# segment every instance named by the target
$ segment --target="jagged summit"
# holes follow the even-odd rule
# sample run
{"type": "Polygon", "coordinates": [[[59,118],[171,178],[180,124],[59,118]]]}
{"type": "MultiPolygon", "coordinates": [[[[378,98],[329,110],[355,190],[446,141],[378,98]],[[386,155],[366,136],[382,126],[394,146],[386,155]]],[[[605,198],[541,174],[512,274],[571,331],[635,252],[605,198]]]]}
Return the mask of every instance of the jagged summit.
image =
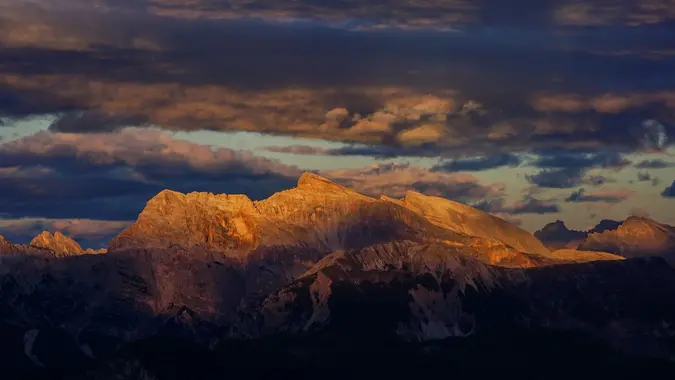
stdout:
{"type": "Polygon", "coordinates": [[[85,253],[81,246],[74,240],[58,231],[53,234],[47,231],[43,231],[40,235],[36,236],[29,244],[31,246],[51,250],[58,256],[64,256],[81,255],[85,253]]]}
{"type": "Polygon", "coordinates": [[[309,187],[313,188],[330,187],[345,188],[336,184],[332,181],[326,178],[311,172],[304,172],[299,178],[297,184],[297,188],[305,188],[309,187]]]}
{"type": "Polygon", "coordinates": [[[177,246],[187,249],[198,247],[238,260],[249,260],[252,253],[257,257],[267,250],[292,247],[316,251],[316,258],[337,250],[359,248],[370,244],[407,240],[419,242],[442,242],[453,247],[462,247],[467,253],[491,263],[530,263],[530,259],[522,255],[550,256],[551,252],[531,234],[501,219],[461,203],[410,191],[400,200],[382,196],[378,199],[367,196],[308,171],[299,178],[297,187],[278,192],[261,201],[252,201],[247,196],[204,193],[192,193],[186,194],[165,190],[149,201],[135,223],[109,242],[109,251],[142,248],[162,249],[177,246]]]}

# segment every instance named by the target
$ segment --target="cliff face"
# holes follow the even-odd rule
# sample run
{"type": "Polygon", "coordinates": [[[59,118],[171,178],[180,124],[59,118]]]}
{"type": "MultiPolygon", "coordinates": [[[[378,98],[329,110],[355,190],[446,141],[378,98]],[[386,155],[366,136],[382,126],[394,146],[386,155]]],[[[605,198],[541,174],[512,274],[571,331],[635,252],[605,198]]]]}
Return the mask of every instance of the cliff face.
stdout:
{"type": "Polygon", "coordinates": [[[31,246],[49,250],[55,253],[56,256],[69,256],[86,254],[85,252],[78,243],[71,238],[62,234],[60,231],[53,234],[47,231],[44,231],[33,239],[29,244],[31,246]]]}
{"type": "MultiPolygon", "coordinates": [[[[273,293],[264,301],[260,311],[264,322],[264,333],[325,331],[339,336],[364,335],[381,338],[394,335],[412,341],[468,336],[503,329],[550,327],[567,331],[593,331],[596,336],[612,340],[618,345],[640,350],[630,336],[650,336],[656,331],[664,337],[675,336],[670,327],[663,325],[660,318],[675,320],[675,307],[659,308],[665,293],[675,296],[675,272],[661,260],[622,260],[605,253],[582,252],[584,258],[590,255],[601,261],[563,266],[544,266],[528,269],[495,267],[470,258],[457,251],[453,252],[441,245],[424,245],[408,242],[394,242],[329,255],[311,270],[294,282],[273,293]]],[[[669,355],[668,350],[661,348],[659,355],[669,355]]],[[[564,256],[580,253],[563,252],[564,256]]]]}

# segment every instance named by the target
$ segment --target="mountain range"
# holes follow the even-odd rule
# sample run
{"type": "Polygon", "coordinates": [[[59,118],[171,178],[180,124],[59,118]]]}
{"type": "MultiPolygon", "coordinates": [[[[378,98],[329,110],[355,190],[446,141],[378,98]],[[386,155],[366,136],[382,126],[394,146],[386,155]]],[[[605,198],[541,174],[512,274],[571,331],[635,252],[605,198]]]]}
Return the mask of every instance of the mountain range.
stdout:
{"type": "Polygon", "coordinates": [[[571,231],[559,220],[532,234],[503,220],[463,204],[410,191],[401,199],[368,197],[311,173],[304,173],[295,187],[258,202],[241,195],[163,191],[148,201],[135,223],[111,240],[106,251],[84,250],[68,236],[44,232],[27,245],[13,244],[0,237],[0,334],[3,350],[0,365],[28,377],[105,378],[218,378],[238,367],[250,374],[281,375],[302,368],[327,369],[352,365],[377,366],[378,360],[414,362],[428,371],[452,368],[455,372],[481,362],[484,370],[506,365],[546,369],[573,359],[580,363],[623,367],[672,369],[675,352],[675,278],[671,259],[675,254],[675,229],[648,219],[631,217],[622,222],[604,222],[590,231],[571,231]],[[499,349],[499,354],[486,367],[484,355],[499,349]]]}

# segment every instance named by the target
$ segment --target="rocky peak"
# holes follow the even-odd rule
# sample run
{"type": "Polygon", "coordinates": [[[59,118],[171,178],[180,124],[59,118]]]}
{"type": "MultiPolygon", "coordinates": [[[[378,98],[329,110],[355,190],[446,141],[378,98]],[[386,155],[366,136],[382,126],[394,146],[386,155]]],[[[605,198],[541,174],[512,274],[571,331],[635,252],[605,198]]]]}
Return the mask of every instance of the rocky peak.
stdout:
{"type": "Polygon", "coordinates": [[[587,232],[568,229],[564,222],[560,220],[555,220],[557,221],[548,224],[541,229],[535,232],[534,236],[544,243],[544,245],[551,250],[555,250],[565,248],[574,248],[587,236],[587,232]]]}
{"type": "MultiPolygon", "coordinates": [[[[613,220],[603,219],[592,229],[587,232],[592,233],[603,232],[609,230],[616,230],[622,223],[623,222],[613,220]]],[[[631,220],[632,217],[627,218],[631,220]]]]}
{"type": "Polygon", "coordinates": [[[85,253],[79,244],[71,238],[62,234],[63,233],[57,231],[53,234],[47,231],[43,231],[42,233],[34,238],[29,245],[40,248],[47,249],[53,251],[56,256],[64,256],[81,255],[85,253]]]}
{"type": "Polygon", "coordinates": [[[137,247],[167,248],[173,245],[189,248],[197,245],[228,250],[233,252],[242,247],[253,248],[256,240],[255,223],[258,212],[253,202],[245,195],[216,194],[203,192],[194,192],[186,194],[169,190],[164,190],[150,200],[140,214],[136,223],[128,228],[110,242],[109,250],[137,247]]]}
{"type": "Polygon", "coordinates": [[[297,189],[317,191],[352,192],[352,190],[345,187],[337,184],[333,182],[328,179],[313,173],[309,172],[304,172],[299,178],[297,184],[297,189]]]}

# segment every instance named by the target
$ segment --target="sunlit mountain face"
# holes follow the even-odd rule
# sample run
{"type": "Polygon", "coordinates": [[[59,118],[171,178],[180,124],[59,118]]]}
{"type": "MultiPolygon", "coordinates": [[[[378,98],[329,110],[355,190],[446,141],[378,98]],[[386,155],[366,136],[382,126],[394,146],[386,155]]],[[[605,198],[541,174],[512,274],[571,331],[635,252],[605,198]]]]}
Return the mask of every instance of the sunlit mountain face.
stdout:
{"type": "MultiPolygon", "coordinates": [[[[151,316],[205,321],[217,313],[219,322],[258,337],[269,332],[293,333],[329,320],[323,306],[350,311],[335,316],[337,336],[354,321],[344,316],[376,299],[387,299],[384,309],[398,315],[410,296],[425,310],[410,313],[427,324],[393,328],[398,335],[420,339],[462,335],[471,330],[460,316],[429,316],[432,301],[463,278],[459,273],[476,274],[475,292],[462,299],[464,311],[502,338],[501,322],[486,317],[508,303],[506,314],[518,328],[580,326],[603,339],[656,326],[655,320],[636,319],[629,329],[615,320],[590,321],[595,309],[560,322],[543,299],[560,297],[570,311],[576,297],[554,292],[551,277],[561,276],[561,289],[595,289],[589,304],[606,297],[621,276],[631,276],[640,285],[620,290],[615,310],[639,310],[638,301],[657,288],[675,292],[670,265],[675,261],[675,46],[675,0],[521,0],[514,2],[494,0],[294,0],[0,0],[0,236],[0,253],[20,254],[27,262],[0,265],[0,291],[22,301],[26,295],[3,283],[48,288],[34,297],[75,297],[71,285],[44,285],[30,276],[4,277],[13,270],[72,278],[88,291],[79,295],[107,311],[121,298],[145,305],[142,313],[120,311],[146,324],[133,330],[136,338],[148,338],[151,316]],[[196,273],[208,280],[198,291],[205,303],[187,305],[181,295],[166,303],[169,283],[184,284],[196,273]],[[182,256],[199,262],[164,273],[171,281],[135,288],[115,272],[147,280],[171,265],[183,265],[182,256]],[[100,297],[90,263],[116,285],[100,297]],[[232,287],[225,304],[217,304],[204,288],[232,287]],[[441,294],[418,293],[430,276],[436,276],[441,294]],[[538,311],[525,322],[517,319],[524,301],[538,311]],[[574,277],[612,278],[597,290],[595,282],[574,283],[574,277]],[[325,298],[311,300],[295,294],[316,292],[325,298]],[[212,271],[209,259],[232,268],[212,271]],[[251,309],[269,320],[252,323],[251,309]],[[362,288],[363,283],[387,283],[386,288],[362,288]],[[663,269],[645,257],[665,259],[663,269]],[[286,314],[271,309],[291,303],[286,314]],[[535,284],[530,294],[523,281],[535,284]]],[[[50,325],[36,315],[54,310],[0,302],[0,321],[22,316],[27,332],[50,325]]],[[[60,316],[65,335],[90,327],[96,333],[131,336],[120,321],[113,329],[90,313],[83,324],[60,316]]],[[[673,337],[668,341],[621,345],[667,357],[673,337]]],[[[22,347],[18,355],[30,366],[41,360],[22,347]]],[[[241,351],[228,346],[207,352],[214,357],[241,351]]],[[[112,360],[110,356],[86,353],[87,360],[112,360]]],[[[658,326],[660,336],[671,336],[670,327],[658,326]]],[[[21,330],[16,341],[35,341],[21,330]]],[[[14,332],[0,323],[0,337],[14,332]]],[[[142,341],[153,350],[162,343],[142,341]]]]}

